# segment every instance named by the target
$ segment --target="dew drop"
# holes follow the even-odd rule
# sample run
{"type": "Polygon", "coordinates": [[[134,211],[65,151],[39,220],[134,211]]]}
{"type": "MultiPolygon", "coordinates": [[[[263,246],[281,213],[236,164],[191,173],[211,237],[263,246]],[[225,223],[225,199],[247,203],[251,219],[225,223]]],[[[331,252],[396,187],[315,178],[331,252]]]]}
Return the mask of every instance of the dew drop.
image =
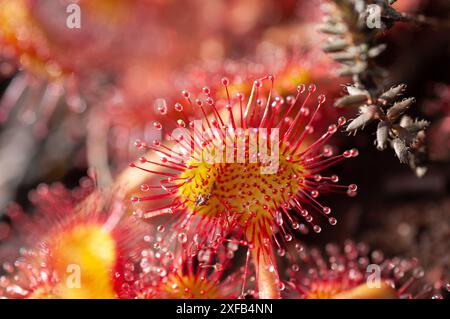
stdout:
{"type": "Polygon", "coordinates": [[[309,93],[314,93],[316,90],[316,85],[314,84],[310,84],[312,85],[309,85],[308,89],[309,93]]]}
{"type": "Polygon", "coordinates": [[[300,228],[299,231],[303,234],[308,234],[309,232],[309,231],[308,227],[304,224],[300,224],[300,228]]]}
{"type": "Polygon", "coordinates": [[[193,242],[198,244],[200,241],[200,236],[197,234],[196,233],[193,237],[193,242]]]}
{"type": "Polygon", "coordinates": [[[202,90],[205,94],[209,95],[211,92],[209,88],[207,87],[203,87],[202,90]]]}
{"type": "Polygon", "coordinates": [[[347,120],[346,119],[345,117],[339,117],[338,121],[338,125],[341,126],[345,124],[347,120]]]}
{"type": "Polygon", "coordinates": [[[28,293],[28,291],[17,285],[10,285],[12,286],[8,286],[6,289],[7,292],[10,293],[16,294],[24,296],[28,293]]]}
{"type": "Polygon", "coordinates": [[[125,271],[124,273],[124,277],[125,281],[132,281],[134,280],[134,276],[132,272],[128,271],[125,271]]]}
{"type": "Polygon", "coordinates": [[[167,259],[172,260],[174,259],[174,254],[171,252],[166,252],[165,256],[166,256],[167,259]]]}
{"type": "Polygon", "coordinates": [[[134,203],[138,203],[140,200],[140,198],[136,196],[132,196],[134,197],[131,197],[131,202],[134,203]]]}
{"type": "Polygon", "coordinates": [[[283,218],[281,212],[277,211],[275,214],[275,219],[276,223],[278,226],[282,226],[283,224],[283,218]]]}
{"type": "Polygon", "coordinates": [[[330,207],[323,207],[323,212],[326,214],[330,214],[331,210],[330,207]]]}
{"type": "Polygon", "coordinates": [[[156,121],[154,123],[153,121],[153,125],[157,130],[161,130],[162,128],[162,124],[156,121]]]}
{"type": "Polygon", "coordinates": [[[165,227],[163,225],[159,225],[157,228],[158,232],[164,232],[165,231],[165,227]]]}
{"type": "Polygon", "coordinates": [[[140,140],[136,140],[134,143],[135,147],[139,148],[137,149],[143,148],[143,144],[140,140]]]}
{"type": "Polygon", "coordinates": [[[326,96],[324,94],[320,94],[318,97],[318,100],[319,104],[323,104],[326,100],[326,96]]]}
{"type": "Polygon", "coordinates": [[[165,100],[163,99],[157,99],[154,104],[154,105],[160,114],[163,115],[167,114],[167,104],[165,100]]]}
{"type": "Polygon", "coordinates": [[[187,127],[186,126],[185,122],[183,120],[179,119],[178,118],[177,123],[178,127],[183,128],[187,127]]]}
{"type": "Polygon", "coordinates": [[[321,227],[317,225],[316,224],[313,228],[314,232],[319,233],[321,232],[321,227]]]}
{"type": "Polygon", "coordinates": [[[178,103],[176,103],[174,107],[175,110],[179,112],[183,111],[183,108],[182,104],[178,103]]]}
{"type": "Polygon", "coordinates": [[[178,236],[178,241],[183,244],[185,244],[187,241],[187,235],[184,233],[179,233],[178,236]]]}
{"type": "Polygon", "coordinates": [[[2,263],[4,264],[2,265],[4,270],[8,273],[12,273],[14,272],[14,268],[12,264],[8,262],[4,262],[6,263],[2,263]]]}
{"type": "Polygon", "coordinates": [[[350,150],[351,157],[357,157],[359,155],[359,151],[358,150],[354,148],[355,149],[350,150]]]}
{"type": "Polygon", "coordinates": [[[328,128],[328,133],[333,134],[337,132],[337,126],[333,124],[334,125],[330,125],[328,128]]]}
{"type": "Polygon", "coordinates": [[[305,91],[306,87],[304,84],[299,85],[297,88],[297,90],[299,93],[303,93],[305,91]]]}
{"type": "Polygon", "coordinates": [[[336,225],[337,223],[337,222],[336,218],[331,217],[330,219],[329,217],[329,223],[332,225],[336,225]]]}
{"type": "Polygon", "coordinates": [[[314,127],[312,125],[309,125],[305,126],[304,130],[309,134],[315,133],[314,132],[314,127]]]}
{"type": "Polygon", "coordinates": [[[414,279],[415,278],[422,278],[424,275],[424,270],[421,268],[417,268],[419,269],[415,269],[413,272],[414,279]]]}
{"type": "Polygon", "coordinates": [[[331,146],[327,145],[325,146],[324,146],[323,150],[323,154],[325,157],[329,157],[333,155],[333,148],[331,146]]]}

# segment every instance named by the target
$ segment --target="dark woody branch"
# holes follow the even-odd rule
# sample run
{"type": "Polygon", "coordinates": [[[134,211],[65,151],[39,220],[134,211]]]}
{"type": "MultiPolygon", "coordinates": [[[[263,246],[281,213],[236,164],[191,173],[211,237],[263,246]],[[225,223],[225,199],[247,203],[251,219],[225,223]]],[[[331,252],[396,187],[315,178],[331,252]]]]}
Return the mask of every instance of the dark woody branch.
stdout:
{"type": "Polygon", "coordinates": [[[386,45],[378,42],[379,35],[392,27],[396,22],[406,20],[406,15],[399,13],[391,5],[396,1],[390,0],[333,0],[324,7],[327,13],[324,23],[320,28],[321,32],[330,35],[322,49],[333,59],[342,65],[338,70],[338,76],[351,76],[353,81],[352,85],[347,86],[347,95],[335,101],[335,107],[349,107],[357,109],[358,113],[345,130],[353,134],[373,122],[378,122],[375,143],[379,150],[385,150],[388,146],[392,148],[402,164],[407,162],[418,176],[423,176],[426,172],[426,161],[425,130],[429,123],[423,120],[413,120],[405,114],[415,101],[413,97],[401,99],[406,87],[405,83],[388,87],[388,72],[376,64],[375,59],[386,49],[386,45]]]}

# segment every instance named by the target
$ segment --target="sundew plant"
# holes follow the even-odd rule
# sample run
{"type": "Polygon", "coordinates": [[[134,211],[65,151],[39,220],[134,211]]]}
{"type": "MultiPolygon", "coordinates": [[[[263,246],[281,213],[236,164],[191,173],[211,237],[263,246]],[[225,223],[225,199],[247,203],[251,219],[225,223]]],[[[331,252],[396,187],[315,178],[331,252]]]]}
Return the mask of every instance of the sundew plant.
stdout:
{"type": "Polygon", "coordinates": [[[0,298],[25,299],[447,299],[449,294],[450,172],[450,93],[448,44],[450,4],[444,0],[234,0],[157,1],[147,0],[0,0],[0,298]]]}

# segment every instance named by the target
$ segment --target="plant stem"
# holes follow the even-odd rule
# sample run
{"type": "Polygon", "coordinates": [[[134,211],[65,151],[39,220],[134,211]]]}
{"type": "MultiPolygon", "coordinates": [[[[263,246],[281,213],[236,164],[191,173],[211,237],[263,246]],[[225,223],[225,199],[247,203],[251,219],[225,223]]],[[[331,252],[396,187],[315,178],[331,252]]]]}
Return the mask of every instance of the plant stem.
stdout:
{"type": "Polygon", "coordinates": [[[368,285],[364,283],[348,291],[342,292],[335,295],[332,299],[397,299],[398,297],[396,291],[391,287],[385,283],[383,283],[377,288],[369,288],[368,285]]]}
{"type": "Polygon", "coordinates": [[[273,265],[274,258],[272,246],[268,249],[261,249],[255,248],[252,252],[252,257],[254,265],[256,270],[258,290],[260,299],[280,299],[280,293],[278,285],[279,281],[278,271],[276,265],[273,265]]]}

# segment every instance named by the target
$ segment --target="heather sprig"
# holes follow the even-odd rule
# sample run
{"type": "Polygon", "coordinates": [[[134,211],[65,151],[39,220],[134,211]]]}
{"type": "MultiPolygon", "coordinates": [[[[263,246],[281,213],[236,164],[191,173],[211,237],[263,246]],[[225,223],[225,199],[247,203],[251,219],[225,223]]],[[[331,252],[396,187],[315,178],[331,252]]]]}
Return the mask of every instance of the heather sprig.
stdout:
{"type": "Polygon", "coordinates": [[[335,101],[334,106],[339,108],[344,107],[356,108],[359,112],[346,128],[348,133],[356,133],[372,122],[377,122],[376,135],[376,148],[383,151],[389,145],[393,150],[401,163],[408,163],[412,170],[420,177],[426,173],[427,155],[425,141],[425,131],[429,124],[426,120],[413,119],[406,115],[407,111],[415,102],[414,97],[401,98],[406,88],[406,84],[396,84],[388,88],[388,72],[376,64],[376,58],[386,49],[386,45],[378,41],[379,35],[391,28],[398,21],[408,20],[410,18],[398,12],[391,6],[395,1],[390,0],[335,0],[326,7],[327,13],[324,24],[320,27],[320,31],[330,36],[323,48],[325,52],[329,53],[330,57],[342,65],[338,70],[338,76],[351,76],[353,83],[347,86],[347,95],[335,101]],[[374,25],[372,20],[377,18],[372,10],[379,10],[379,25],[374,25]]]}

